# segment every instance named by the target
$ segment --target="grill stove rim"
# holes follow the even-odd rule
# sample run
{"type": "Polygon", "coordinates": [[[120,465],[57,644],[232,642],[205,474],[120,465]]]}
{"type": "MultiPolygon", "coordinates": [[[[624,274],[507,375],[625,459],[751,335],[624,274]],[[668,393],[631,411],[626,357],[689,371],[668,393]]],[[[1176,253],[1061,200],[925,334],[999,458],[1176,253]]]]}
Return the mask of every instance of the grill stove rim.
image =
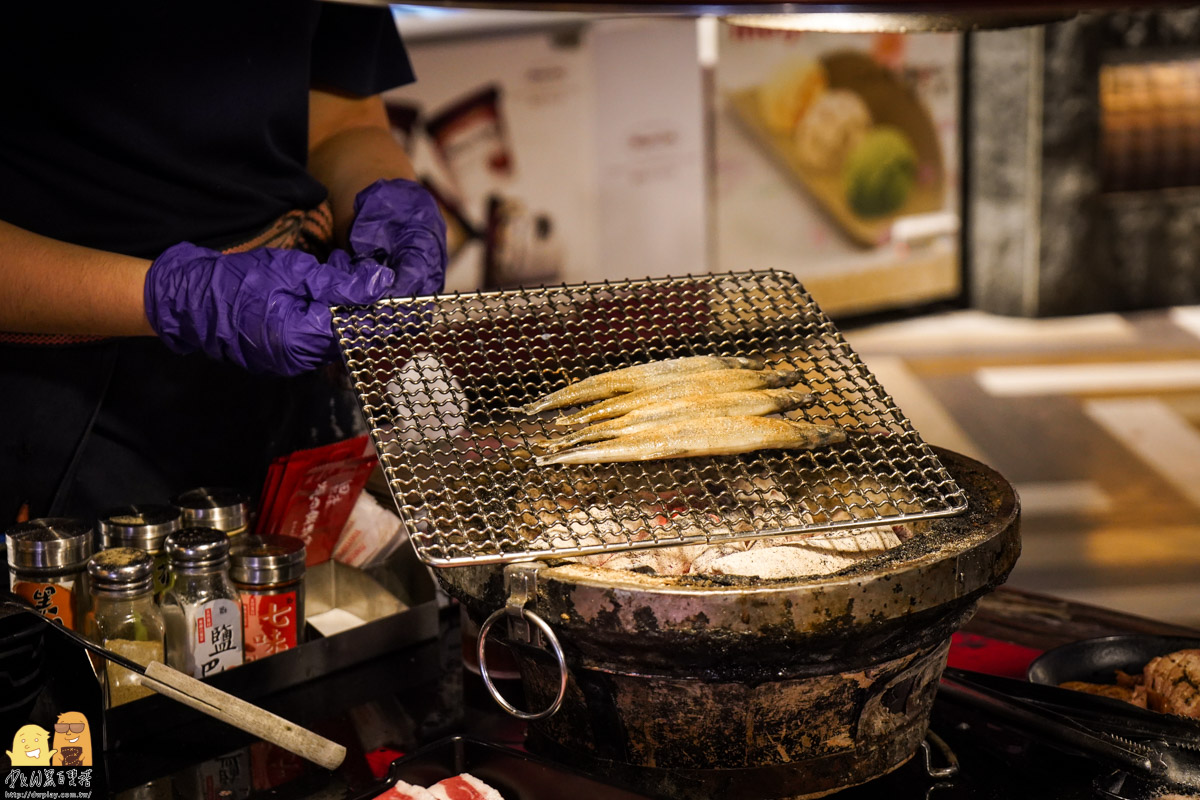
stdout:
{"type": "MultiPolygon", "coordinates": [[[[879,583],[893,583],[892,592],[902,579],[910,584],[903,592],[910,603],[884,603],[895,612],[885,618],[905,616],[950,604],[997,584],[996,576],[1008,577],[1020,553],[1020,500],[1014,487],[993,468],[961,454],[931,445],[945,466],[953,472],[967,471],[973,500],[982,487],[992,502],[992,509],[970,509],[962,515],[940,519],[940,524],[964,528],[959,539],[917,556],[859,574],[802,577],[776,580],[763,585],[688,585],[675,576],[653,576],[576,564],[531,560],[503,564],[482,564],[434,569],[434,574],[457,595],[466,596],[468,609],[486,609],[481,619],[510,600],[508,588],[501,589],[501,578],[524,572],[534,587],[520,606],[541,614],[557,627],[589,625],[588,618],[573,619],[570,613],[580,606],[601,610],[614,599],[639,603],[660,612],[659,624],[676,620],[682,630],[690,617],[682,615],[693,603],[702,603],[711,628],[735,632],[756,632],[771,611],[786,607],[798,610],[806,598],[819,601],[824,608],[863,605],[879,583]],[[983,525],[973,520],[975,511],[987,512],[983,525]],[[555,600],[568,597],[570,608],[555,600]],[[549,585],[564,591],[545,592],[549,585]]],[[[853,616],[864,617],[862,608],[856,608],[853,616]]]]}

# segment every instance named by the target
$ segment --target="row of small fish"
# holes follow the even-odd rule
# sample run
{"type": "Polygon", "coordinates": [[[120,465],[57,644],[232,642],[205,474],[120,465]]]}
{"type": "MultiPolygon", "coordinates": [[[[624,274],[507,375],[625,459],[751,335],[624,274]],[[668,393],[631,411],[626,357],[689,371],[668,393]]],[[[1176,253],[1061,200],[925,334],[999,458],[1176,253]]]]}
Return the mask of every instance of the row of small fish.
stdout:
{"type": "Polygon", "coordinates": [[[582,379],[547,395],[523,408],[526,414],[535,414],[548,410],[587,403],[668,383],[690,374],[733,369],[763,370],[766,362],[759,358],[704,356],[692,356],[656,361],[608,371],[582,379]]]}
{"type": "Polygon", "coordinates": [[[584,445],[537,457],[538,464],[580,464],[652,460],[738,454],[764,449],[809,449],[844,441],[845,433],[839,427],[819,425],[803,421],[757,416],[697,416],[676,420],[664,421],[638,433],[623,435],[597,443],[584,445]]]}
{"type": "Polygon", "coordinates": [[[761,358],[694,356],[647,363],[591,376],[550,394],[524,408],[531,413],[594,401],[593,405],[555,420],[559,427],[587,426],[545,443],[546,454],[536,458],[539,464],[576,464],[667,459],[743,453],[763,449],[814,448],[845,440],[841,428],[767,416],[801,407],[816,400],[811,393],[789,388],[802,380],[799,370],[767,370],[761,358]]]}

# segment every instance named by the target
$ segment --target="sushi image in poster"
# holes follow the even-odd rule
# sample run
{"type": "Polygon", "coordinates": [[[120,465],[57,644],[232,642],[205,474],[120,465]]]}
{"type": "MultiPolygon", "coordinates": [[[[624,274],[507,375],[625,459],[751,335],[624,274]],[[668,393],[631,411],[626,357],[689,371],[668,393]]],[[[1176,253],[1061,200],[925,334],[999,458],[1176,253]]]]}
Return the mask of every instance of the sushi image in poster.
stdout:
{"type": "Polygon", "coordinates": [[[841,319],[956,300],[963,288],[960,260],[960,152],[961,34],[828,34],[753,27],[721,22],[717,28],[713,83],[715,264],[718,269],[773,268],[793,272],[827,312],[841,319]]]}
{"type": "Polygon", "coordinates": [[[895,217],[939,211],[945,203],[945,167],[934,125],[928,110],[892,70],[872,59],[867,53],[843,49],[810,59],[796,59],[779,64],[762,84],[731,93],[729,103],[738,120],[786,174],[813,197],[851,240],[869,248],[883,241],[895,217]]]}

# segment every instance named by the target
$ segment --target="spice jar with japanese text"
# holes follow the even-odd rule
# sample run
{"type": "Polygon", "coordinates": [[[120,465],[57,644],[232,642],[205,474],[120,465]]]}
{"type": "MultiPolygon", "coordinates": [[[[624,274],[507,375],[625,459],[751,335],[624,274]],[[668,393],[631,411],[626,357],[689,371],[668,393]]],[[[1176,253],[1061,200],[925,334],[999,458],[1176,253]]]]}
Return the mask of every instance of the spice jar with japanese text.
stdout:
{"type": "Polygon", "coordinates": [[[205,528],[184,528],[167,536],[166,546],[175,578],[172,587],[164,594],[161,603],[166,629],[166,653],[168,665],[200,679],[243,664],[243,626],[238,594],[229,577],[229,537],[223,532],[205,528]]]}
{"type": "Polygon", "coordinates": [[[155,599],[160,599],[170,585],[172,578],[169,559],[165,547],[166,536],[182,528],[180,511],[176,506],[161,504],[139,504],[110,509],[99,516],[97,523],[100,550],[122,547],[139,549],[149,554],[153,560],[153,591],[155,599]]]}
{"type": "Polygon", "coordinates": [[[302,641],[304,626],[304,581],[306,552],[304,542],[298,538],[272,535],[247,535],[234,540],[231,547],[230,575],[239,593],[243,616],[245,659],[251,661],[295,647],[302,641]]]}
{"type": "Polygon", "coordinates": [[[10,586],[13,593],[27,600],[44,616],[73,630],[81,630],[81,624],[90,603],[85,566],[93,550],[93,529],[78,519],[57,517],[37,519],[18,524],[6,531],[10,586]]]}
{"type": "Polygon", "coordinates": [[[237,490],[219,487],[200,487],[183,492],[172,498],[171,503],[181,510],[183,527],[203,527],[221,531],[232,537],[244,533],[249,523],[249,506],[247,498],[237,490]]]}
{"type": "MultiPolygon", "coordinates": [[[[165,626],[162,612],[154,600],[155,560],[148,552],[134,548],[117,547],[104,550],[92,556],[87,566],[93,600],[85,631],[88,637],[110,650],[144,666],[153,661],[164,661],[165,626]]],[[[112,707],[152,694],[151,690],[137,683],[133,673],[119,664],[103,664],[107,706],[112,707]]]]}

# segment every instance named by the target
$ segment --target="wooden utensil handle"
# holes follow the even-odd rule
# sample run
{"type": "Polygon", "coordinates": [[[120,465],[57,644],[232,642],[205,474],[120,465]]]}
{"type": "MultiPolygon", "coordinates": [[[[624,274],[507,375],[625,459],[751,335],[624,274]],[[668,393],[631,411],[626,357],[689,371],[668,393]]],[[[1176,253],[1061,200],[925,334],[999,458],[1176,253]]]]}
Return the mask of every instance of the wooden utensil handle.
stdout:
{"type": "Polygon", "coordinates": [[[261,708],[156,661],[152,661],[145,667],[145,676],[138,676],[140,683],[158,692],[302,757],[330,770],[336,769],[345,760],[346,748],[261,708]]]}

